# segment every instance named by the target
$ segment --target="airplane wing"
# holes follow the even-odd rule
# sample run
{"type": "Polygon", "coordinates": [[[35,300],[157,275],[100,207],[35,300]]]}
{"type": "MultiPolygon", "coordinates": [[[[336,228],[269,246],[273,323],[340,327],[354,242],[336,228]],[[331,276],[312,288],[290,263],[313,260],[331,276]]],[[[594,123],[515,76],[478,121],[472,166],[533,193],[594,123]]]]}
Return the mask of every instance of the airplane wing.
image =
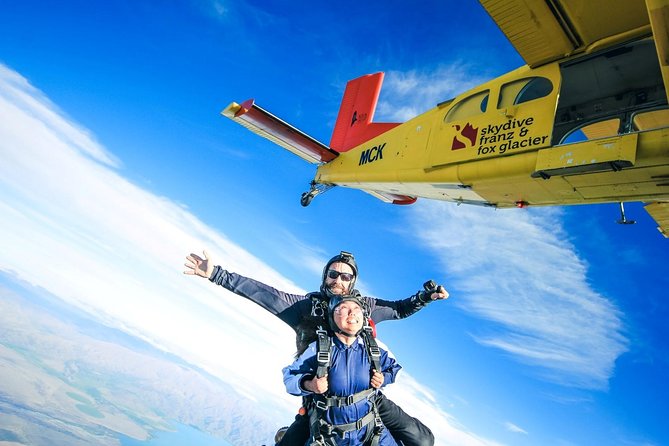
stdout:
{"type": "Polygon", "coordinates": [[[644,0],[628,0],[616,2],[604,0],[479,0],[482,5],[528,65],[533,68],[577,53],[593,50],[611,44],[608,38],[625,34],[629,39],[644,35],[650,35],[649,9],[653,8],[652,3],[666,3],[666,0],[649,0],[648,10],[644,0]]]}
{"type": "Polygon", "coordinates": [[[669,202],[657,202],[648,204],[643,208],[648,212],[658,225],[658,229],[665,237],[669,238],[669,202]]]}
{"type": "Polygon", "coordinates": [[[527,64],[532,68],[573,55],[581,53],[585,54],[636,38],[653,35],[656,47],[666,93],[669,101],[669,0],[627,0],[616,2],[604,0],[481,0],[479,1],[527,64]]]}
{"type": "Polygon", "coordinates": [[[255,104],[252,98],[240,104],[233,102],[220,113],[257,134],[283,147],[307,161],[316,164],[330,161],[337,157],[339,153],[263,109],[255,104]]]}

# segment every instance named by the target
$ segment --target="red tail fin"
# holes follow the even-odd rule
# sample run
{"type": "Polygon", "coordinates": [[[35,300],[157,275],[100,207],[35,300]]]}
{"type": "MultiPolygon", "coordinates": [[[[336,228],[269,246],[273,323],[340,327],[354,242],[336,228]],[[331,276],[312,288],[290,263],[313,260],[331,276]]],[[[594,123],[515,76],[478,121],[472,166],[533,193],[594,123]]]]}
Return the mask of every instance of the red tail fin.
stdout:
{"type": "Polygon", "coordinates": [[[338,152],[345,152],[358,145],[395,127],[399,123],[373,123],[372,121],[384,76],[383,71],[372,74],[368,74],[348,82],[344,94],[335,126],[330,144],[331,148],[338,152]]]}

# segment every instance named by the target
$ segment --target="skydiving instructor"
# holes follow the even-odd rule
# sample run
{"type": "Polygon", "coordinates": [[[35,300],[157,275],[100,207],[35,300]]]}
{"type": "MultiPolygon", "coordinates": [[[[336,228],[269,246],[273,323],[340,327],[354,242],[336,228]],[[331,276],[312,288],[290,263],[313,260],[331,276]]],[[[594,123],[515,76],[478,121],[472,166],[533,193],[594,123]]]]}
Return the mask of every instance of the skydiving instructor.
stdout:
{"type": "MultiPolygon", "coordinates": [[[[281,319],[297,332],[298,357],[308,345],[315,340],[316,325],[322,320],[327,324],[327,312],[330,299],[334,296],[356,296],[362,303],[373,324],[384,321],[402,319],[414,314],[433,301],[446,299],[450,296],[443,286],[437,285],[430,281],[424,285],[424,289],[405,299],[394,301],[390,301],[361,296],[354,287],[358,274],[358,267],[352,254],[343,251],[328,261],[323,269],[320,290],[303,295],[285,293],[258,281],[226,270],[214,264],[208,253],[204,250],[204,258],[192,253],[186,257],[184,273],[209,279],[210,281],[254,302],[281,319]]],[[[434,437],[430,429],[417,419],[409,415],[381,393],[378,403],[379,414],[385,426],[396,441],[407,446],[433,446],[434,437]]],[[[279,443],[280,446],[304,445],[310,436],[308,416],[298,415],[279,443]]]]}

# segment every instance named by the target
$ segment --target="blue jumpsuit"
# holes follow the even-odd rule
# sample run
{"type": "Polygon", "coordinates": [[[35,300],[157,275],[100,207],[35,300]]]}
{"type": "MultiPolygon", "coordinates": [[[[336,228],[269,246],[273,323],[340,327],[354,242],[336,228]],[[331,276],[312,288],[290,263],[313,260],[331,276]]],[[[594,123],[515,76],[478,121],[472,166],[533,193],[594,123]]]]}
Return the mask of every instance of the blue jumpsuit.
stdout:
{"type": "MultiPolygon", "coordinates": [[[[358,337],[351,346],[347,346],[334,336],[331,351],[331,362],[328,374],[329,395],[344,396],[349,396],[370,388],[370,377],[371,363],[362,338],[358,337]]],[[[301,383],[304,378],[311,379],[315,374],[317,367],[316,357],[317,349],[316,343],[312,343],[306,351],[289,366],[283,369],[284,382],[288,393],[299,396],[312,395],[301,387],[301,383]]],[[[338,425],[352,423],[365,416],[372,408],[371,403],[366,399],[348,406],[338,407],[330,407],[325,414],[325,420],[330,424],[338,425]]],[[[394,382],[397,374],[402,367],[381,348],[380,366],[384,377],[384,385],[394,382]]],[[[336,444],[343,446],[363,444],[367,434],[367,429],[373,428],[373,424],[343,434],[343,438],[335,435],[336,444]]],[[[381,436],[379,446],[397,445],[385,428],[381,436]]]]}

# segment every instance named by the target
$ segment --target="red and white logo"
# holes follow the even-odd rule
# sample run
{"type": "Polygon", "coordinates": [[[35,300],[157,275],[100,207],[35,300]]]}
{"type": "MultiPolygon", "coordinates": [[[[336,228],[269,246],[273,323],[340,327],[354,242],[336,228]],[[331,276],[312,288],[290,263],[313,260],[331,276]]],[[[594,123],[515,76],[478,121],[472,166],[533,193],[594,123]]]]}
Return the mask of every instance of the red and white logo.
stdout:
{"type": "Polygon", "coordinates": [[[460,125],[455,125],[453,126],[458,133],[453,138],[452,146],[451,150],[455,150],[473,147],[476,143],[479,127],[474,127],[468,122],[462,129],[460,125]]]}

